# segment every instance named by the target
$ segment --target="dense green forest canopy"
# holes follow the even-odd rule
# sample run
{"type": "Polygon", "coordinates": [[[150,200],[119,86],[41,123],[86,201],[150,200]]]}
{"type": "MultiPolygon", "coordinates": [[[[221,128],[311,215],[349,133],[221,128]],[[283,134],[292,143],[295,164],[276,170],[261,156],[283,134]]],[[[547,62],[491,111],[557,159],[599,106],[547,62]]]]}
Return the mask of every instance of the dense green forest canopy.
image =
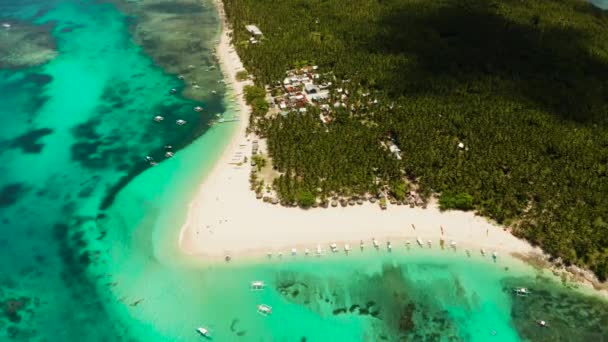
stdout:
{"type": "Polygon", "coordinates": [[[336,111],[334,121],[324,125],[314,110],[269,120],[255,120],[256,130],[267,139],[274,167],[283,174],[274,184],[281,197],[296,200],[301,193],[322,197],[335,193],[346,195],[373,193],[382,185],[402,184],[405,177],[415,181],[423,195],[439,193],[442,207],[474,208],[481,214],[511,226],[516,234],[526,238],[565,262],[586,265],[604,280],[608,275],[608,15],[583,1],[573,0],[436,0],[224,0],[239,54],[259,86],[274,84],[285,76],[285,71],[304,61],[316,62],[322,70],[332,71],[338,80],[351,80],[344,85],[353,95],[349,100],[354,109],[336,111]],[[403,160],[394,159],[379,143],[388,136],[393,137],[403,152],[403,160]],[[265,35],[259,44],[247,44],[246,24],[256,24],[265,35]],[[361,94],[369,91],[379,102],[378,106],[367,106],[361,94]]]}

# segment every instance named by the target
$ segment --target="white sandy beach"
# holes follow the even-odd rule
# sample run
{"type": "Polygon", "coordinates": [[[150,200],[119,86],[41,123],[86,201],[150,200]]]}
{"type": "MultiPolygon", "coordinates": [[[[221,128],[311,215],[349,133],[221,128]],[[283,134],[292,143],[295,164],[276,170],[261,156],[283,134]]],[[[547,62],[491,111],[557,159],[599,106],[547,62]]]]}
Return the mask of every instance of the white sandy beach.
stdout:
{"type": "MultiPolygon", "coordinates": [[[[187,220],[180,232],[180,247],[186,253],[203,257],[208,260],[217,260],[229,254],[233,257],[261,256],[271,252],[288,254],[294,247],[301,253],[305,247],[314,252],[318,243],[327,252],[330,243],[338,243],[341,249],[344,243],[348,243],[357,250],[361,239],[369,246],[375,237],[383,248],[389,239],[394,248],[403,248],[408,239],[414,246],[419,236],[425,243],[431,239],[433,246],[439,246],[439,239],[444,239],[447,247],[453,240],[461,250],[466,246],[477,254],[482,247],[488,252],[527,254],[539,250],[512,235],[501,227],[473,214],[458,211],[442,212],[432,203],[427,209],[391,206],[383,212],[377,204],[368,203],[352,207],[304,210],[268,204],[256,199],[254,192],[250,191],[249,178],[250,168],[249,163],[237,165],[246,156],[251,157],[251,139],[245,136],[249,110],[242,96],[245,83],[236,81],[235,74],[244,67],[230,43],[229,31],[224,22],[224,29],[216,52],[228,84],[238,96],[238,104],[241,118],[238,130],[215,167],[201,185],[198,193],[191,203],[187,220]]],[[[220,14],[224,19],[223,4],[216,0],[220,14]]]]}

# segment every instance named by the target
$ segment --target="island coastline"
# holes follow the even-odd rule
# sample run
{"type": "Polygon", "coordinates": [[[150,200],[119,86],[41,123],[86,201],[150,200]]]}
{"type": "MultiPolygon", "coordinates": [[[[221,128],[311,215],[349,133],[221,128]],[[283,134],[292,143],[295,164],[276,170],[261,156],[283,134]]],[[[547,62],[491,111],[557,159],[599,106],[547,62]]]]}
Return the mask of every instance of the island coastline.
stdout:
{"type": "MultiPolygon", "coordinates": [[[[180,230],[179,245],[182,252],[208,262],[219,262],[227,259],[249,260],[258,257],[288,255],[294,250],[301,255],[307,248],[313,255],[318,245],[327,254],[330,250],[330,244],[335,243],[341,253],[346,243],[354,250],[358,250],[360,242],[364,242],[366,248],[372,247],[372,239],[377,239],[382,249],[386,249],[389,240],[394,249],[404,248],[408,242],[414,249],[419,238],[426,246],[429,240],[433,248],[438,248],[441,240],[448,249],[453,241],[458,250],[479,254],[483,251],[489,256],[495,252],[499,255],[509,255],[528,262],[535,260],[534,264],[550,268],[555,274],[568,273],[581,282],[601,290],[605,294],[605,284],[601,284],[588,272],[572,272],[553,263],[545,262],[549,259],[542,250],[515,236],[507,229],[471,212],[451,211],[441,211],[435,201],[431,201],[426,209],[401,206],[389,206],[386,211],[381,211],[377,204],[366,203],[354,207],[301,209],[271,205],[255,198],[255,193],[249,189],[250,166],[246,161],[251,158],[252,143],[255,138],[247,135],[250,110],[242,95],[244,86],[252,82],[239,82],[236,78],[236,73],[244,68],[231,42],[231,29],[228,25],[221,0],[214,0],[222,25],[222,32],[216,52],[229,91],[236,95],[239,119],[237,129],[214,168],[201,183],[197,194],[190,204],[186,221],[180,230]]],[[[264,140],[259,142],[263,150],[264,140]]]]}

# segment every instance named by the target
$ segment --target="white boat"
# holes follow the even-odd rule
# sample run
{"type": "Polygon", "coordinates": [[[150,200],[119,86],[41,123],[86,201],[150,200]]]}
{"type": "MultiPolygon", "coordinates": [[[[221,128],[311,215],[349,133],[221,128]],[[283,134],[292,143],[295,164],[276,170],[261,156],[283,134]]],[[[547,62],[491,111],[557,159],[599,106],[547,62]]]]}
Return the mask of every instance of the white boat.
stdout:
{"type": "Polygon", "coordinates": [[[331,242],[330,247],[333,253],[337,252],[337,247],[336,243],[332,243],[331,242]]]}
{"type": "Polygon", "coordinates": [[[308,256],[310,252],[308,248],[305,248],[304,252],[306,256],[308,256]]]}
{"type": "Polygon", "coordinates": [[[349,244],[345,244],[344,247],[345,254],[346,253],[348,253],[351,249],[349,244]]]}
{"type": "Polygon", "coordinates": [[[316,254],[317,256],[321,256],[323,253],[323,251],[320,245],[318,244],[316,248],[316,254]]]}
{"type": "Polygon", "coordinates": [[[256,280],[258,281],[252,281],[250,285],[250,289],[253,290],[260,290],[264,289],[265,285],[266,284],[262,281],[256,280]]]}
{"type": "Polygon", "coordinates": [[[153,161],[153,158],[152,157],[148,155],[148,156],[145,157],[145,160],[149,162],[153,161]]]}
{"type": "Polygon", "coordinates": [[[547,328],[549,327],[547,322],[543,320],[537,320],[536,323],[541,327],[547,328]]]}
{"type": "Polygon", "coordinates": [[[261,304],[257,306],[257,312],[265,316],[267,316],[271,314],[272,312],[272,307],[269,306],[265,304],[261,304]]]}
{"type": "Polygon", "coordinates": [[[365,246],[365,244],[362,239],[360,242],[360,249],[362,252],[365,246]]]}
{"type": "Polygon", "coordinates": [[[198,327],[196,330],[199,334],[205,337],[210,337],[210,334],[208,329],[204,327],[198,327]]]}
{"type": "Polygon", "coordinates": [[[202,112],[203,110],[204,109],[200,106],[196,106],[195,108],[194,106],[194,110],[197,112],[202,112]]]}
{"type": "Polygon", "coordinates": [[[291,254],[292,256],[296,256],[297,254],[297,250],[296,248],[292,248],[291,250],[291,254]]]}
{"type": "Polygon", "coordinates": [[[423,247],[423,242],[421,238],[419,237],[418,236],[417,241],[418,245],[421,247],[423,247]]]}
{"type": "Polygon", "coordinates": [[[160,116],[155,116],[154,119],[154,121],[159,122],[163,121],[164,119],[164,117],[159,115],[160,116]]]}
{"type": "Polygon", "coordinates": [[[431,244],[432,244],[431,240],[427,240],[427,244],[429,248],[431,248],[431,244]]]}
{"type": "Polygon", "coordinates": [[[165,153],[165,157],[169,158],[173,156],[174,154],[175,153],[169,151],[165,153]]]}
{"type": "Polygon", "coordinates": [[[372,241],[374,248],[378,249],[379,248],[379,244],[377,240],[374,238],[373,237],[372,241]]]}
{"type": "Polygon", "coordinates": [[[530,294],[530,292],[527,288],[523,287],[519,287],[514,289],[514,293],[519,296],[526,296],[530,294]]]}
{"type": "Polygon", "coordinates": [[[494,251],[492,254],[493,259],[496,259],[498,255],[498,253],[494,251]]]}
{"type": "Polygon", "coordinates": [[[456,247],[456,242],[452,240],[450,243],[450,245],[455,251],[456,247]]]}
{"type": "Polygon", "coordinates": [[[7,29],[11,27],[11,24],[7,23],[2,23],[2,27],[7,28],[7,29]]]}
{"type": "Polygon", "coordinates": [[[180,119],[178,119],[176,122],[177,125],[181,126],[187,123],[185,122],[187,121],[180,119]]]}

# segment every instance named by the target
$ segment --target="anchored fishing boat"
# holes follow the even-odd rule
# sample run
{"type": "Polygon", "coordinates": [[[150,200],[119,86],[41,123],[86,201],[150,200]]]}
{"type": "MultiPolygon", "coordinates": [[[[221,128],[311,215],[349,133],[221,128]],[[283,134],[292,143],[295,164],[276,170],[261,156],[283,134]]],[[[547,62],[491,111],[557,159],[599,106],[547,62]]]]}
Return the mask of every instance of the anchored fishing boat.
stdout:
{"type": "Polygon", "coordinates": [[[263,281],[259,281],[260,280],[256,281],[252,281],[250,285],[250,289],[253,290],[263,290],[265,286],[265,284],[263,281]]]}
{"type": "Polygon", "coordinates": [[[267,316],[271,314],[272,312],[272,307],[269,306],[265,304],[261,304],[257,306],[257,312],[265,316],[267,316]]]}
{"type": "Polygon", "coordinates": [[[204,327],[198,327],[196,330],[198,333],[204,337],[210,338],[211,337],[208,329],[204,327]]]}

